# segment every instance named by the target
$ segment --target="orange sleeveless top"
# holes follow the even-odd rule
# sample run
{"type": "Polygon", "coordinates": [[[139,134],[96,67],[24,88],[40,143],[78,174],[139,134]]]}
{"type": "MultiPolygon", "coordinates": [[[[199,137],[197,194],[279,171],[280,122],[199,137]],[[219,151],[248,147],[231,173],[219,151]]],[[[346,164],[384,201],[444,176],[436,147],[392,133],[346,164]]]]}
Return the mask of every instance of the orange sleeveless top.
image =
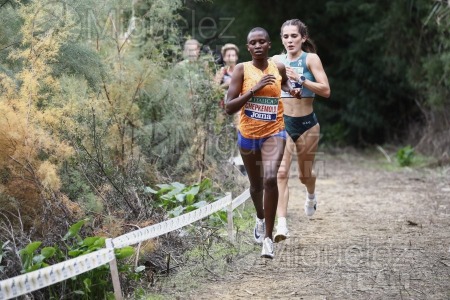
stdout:
{"type": "Polygon", "coordinates": [[[281,76],[275,62],[269,59],[267,68],[263,71],[255,67],[251,61],[243,63],[244,69],[244,79],[241,94],[245,93],[255,86],[265,74],[273,74],[276,78],[276,84],[268,85],[255,93],[253,97],[241,108],[240,113],[239,131],[243,137],[254,139],[264,138],[275,134],[284,129],[283,110],[283,105],[280,100],[281,88],[281,76]]]}

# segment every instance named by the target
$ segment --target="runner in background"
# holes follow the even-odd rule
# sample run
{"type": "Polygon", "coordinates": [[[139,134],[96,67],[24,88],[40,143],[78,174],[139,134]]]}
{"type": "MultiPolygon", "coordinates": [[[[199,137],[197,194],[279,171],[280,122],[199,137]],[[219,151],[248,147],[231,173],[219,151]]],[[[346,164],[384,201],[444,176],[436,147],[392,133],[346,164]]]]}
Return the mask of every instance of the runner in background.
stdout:
{"type": "Polygon", "coordinates": [[[279,101],[281,90],[288,92],[292,97],[300,97],[300,90],[291,88],[284,65],[270,60],[268,55],[271,44],[269,36],[265,29],[258,27],[251,30],[247,37],[247,48],[253,60],[236,65],[230,83],[225,104],[226,112],[232,114],[239,112],[240,116],[238,131],[238,145],[250,182],[250,192],[256,211],[256,223],[253,234],[256,242],[263,243],[261,257],[274,258],[274,253],[272,236],[278,200],[277,173],[284,152],[286,136],[283,118],[283,104],[279,101]]]}
{"type": "Polygon", "coordinates": [[[193,62],[197,61],[200,55],[201,51],[201,45],[198,40],[194,39],[187,39],[185,43],[183,48],[183,52],[184,62],[193,62]]]}
{"type": "Polygon", "coordinates": [[[290,166],[292,161],[292,154],[296,152],[299,170],[299,180],[306,186],[305,214],[310,217],[314,214],[317,208],[317,199],[315,192],[316,175],[313,169],[320,133],[320,126],[313,110],[313,103],[316,94],[326,98],[330,97],[330,88],[328,79],[314,45],[309,36],[307,28],[304,23],[297,19],[285,21],[281,28],[281,39],[287,54],[277,55],[272,58],[285,65],[287,75],[293,86],[303,89],[301,99],[294,98],[283,91],[281,96],[284,107],[284,119],[288,138],[282,163],[278,171],[278,186],[280,194],[277,211],[277,231],[275,235],[275,243],[284,240],[288,236],[287,219],[287,209],[289,197],[288,183],[290,166]]]}
{"type": "MultiPolygon", "coordinates": [[[[218,70],[215,76],[215,82],[220,85],[220,87],[224,89],[224,98],[220,101],[219,106],[223,109],[225,108],[224,103],[227,93],[228,88],[231,81],[231,77],[238,60],[239,48],[234,44],[228,43],[221,47],[221,59],[224,65],[218,70]]],[[[243,175],[246,175],[246,173],[241,156],[237,153],[237,149],[233,151],[229,160],[231,164],[236,166],[243,175]]],[[[235,113],[233,116],[233,124],[237,129],[239,122],[239,114],[235,113]]]]}
{"type": "Polygon", "coordinates": [[[225,91],[227,90],[231,81],[231,77],[238,60],[239,49],[236,45],[229,43],[224,45],[221,49],[221,53],[222,59],[224,63],[224,66],[220,68],[216,74],[215,79],[216,83],[220,85],[225,91]]]}

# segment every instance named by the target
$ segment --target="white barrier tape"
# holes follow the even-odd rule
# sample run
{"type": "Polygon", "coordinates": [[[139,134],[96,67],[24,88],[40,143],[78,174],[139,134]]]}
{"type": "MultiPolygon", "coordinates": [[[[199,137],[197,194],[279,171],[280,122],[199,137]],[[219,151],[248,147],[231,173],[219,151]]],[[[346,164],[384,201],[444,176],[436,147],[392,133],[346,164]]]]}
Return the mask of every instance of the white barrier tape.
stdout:
{"type": "Polygon", "coordinates": [[[239,206],[251,197],[250,194],[249,189],[248,189],[242,193],[242,194],[235,198],[232,202],[232,210],[239,206]]]}
{"type": "Polygon", "coordinates": [[[229,205],[232,200],[230,193],[228,195],[210,204],[197,209],[193,211],[160,223],[143,228],[126,234],[113,239],[112,241],[115,248],[120,248],[138,243],[164,234],[180,228],[199,220],[229,205]]]}
{"type": "Polygon", "coordinates": [[[38,270],[1,281],[0,284],[0,300],[4,300],[14,298],[62,281],[88,271],[96,268],[109,262],[115,258],[114,253],[114,249],[103,249],[63,262],[38,270]]]}
{"type": "Polygon", "coordinates": [[[5,300],[20,296],[46,287],[91,270],[108,263],[115,258],[114,249],[138,243],[164,234],[180,228],[199,220],[220,210],[231,204],[233,210],[247,200],[251,196],[248,189],[232,201],[231,193],[213,203],[181,216],[120,236],[112,240],[114,247],[112,248],[104,249],[63,262],[38,270],[1,281],[0,282],[0,300],[5,300]]]}

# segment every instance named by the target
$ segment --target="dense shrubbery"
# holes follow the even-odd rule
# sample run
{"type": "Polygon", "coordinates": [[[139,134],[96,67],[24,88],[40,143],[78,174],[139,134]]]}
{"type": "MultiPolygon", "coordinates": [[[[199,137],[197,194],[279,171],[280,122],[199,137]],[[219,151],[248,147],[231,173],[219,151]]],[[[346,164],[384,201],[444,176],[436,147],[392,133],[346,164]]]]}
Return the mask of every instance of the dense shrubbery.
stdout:
{"type": "MultiPolygon", "coordinates": [[[[60,238],[70,225],[80,219],[90,216],[93,235],[115,237],[129,230],[128,223],[144,226],[167,216],[155,201],[155,196],[147,191],[145,187],[178,180],[192,186],[208,176],[214,182],[221,176],[225,185],[229,180],[214,169],[221,161],[229,158],[229,152],[217,153],[211,146],[217,130],[221,131],[228,127],[216,116],[220,113],[218,103],[223,92],[211,81],[215,70],[212,56],[203,55],[199,63],[188,67],[176,64],[181,60],[182,35],[176,24],[181,1],[157,1],[133,2],[118,0],[102,3],[89,0],[58,2],[47,0],[11,4],[7,2],[0,6],[0,18],[11,24],[0,29],[0,113],[0,201],[1,279],[17,275],[22,263],[27,271],[44,266],[50,258],[56,261],[64,258],[54,245],[60,243],[60,238]],[[36,257],[35,248],[42,245],[43,249],[36,257]],[[38,239],[39,244],[28,244],[38,239]]],[[[223,191],[216,185],[208,184],[208,190],[217,194],[223,191]]]]}

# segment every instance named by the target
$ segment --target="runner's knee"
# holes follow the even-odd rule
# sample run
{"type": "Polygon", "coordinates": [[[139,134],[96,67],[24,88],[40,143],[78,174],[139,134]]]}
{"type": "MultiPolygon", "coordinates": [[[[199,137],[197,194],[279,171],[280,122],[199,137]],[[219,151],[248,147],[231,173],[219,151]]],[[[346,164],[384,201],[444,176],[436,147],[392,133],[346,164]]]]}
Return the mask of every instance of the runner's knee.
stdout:
{"type": "Polygon", "coordinates": [[[311,174],[311,176],[299,176],[299,178],[302,184],[307,185],[307,184],[312,182],[315,181],[316,178],[315,178],[314,174],[311,174]]]}
{"type": "Polygon", "coordinates": [[[263,191],[264,187],[261,185],[262,186],[257,185],[259,186],[250,186],[250,189],[249,190],[251,194],[256,194],[263,191]]]}
{"type": "Polygon", "coordinates": [[[277,176],[279,180],[286,180],[288,178],[288,174],[289,175],[287,170],[280,168],[278,171],[277,176]]]}
{"type": "Polygon", "coordinates": [[[264,188],[267,189],[277,188],[277,177],[275,176],[272,176],[265,178],[264,184],[264,188]]]}

